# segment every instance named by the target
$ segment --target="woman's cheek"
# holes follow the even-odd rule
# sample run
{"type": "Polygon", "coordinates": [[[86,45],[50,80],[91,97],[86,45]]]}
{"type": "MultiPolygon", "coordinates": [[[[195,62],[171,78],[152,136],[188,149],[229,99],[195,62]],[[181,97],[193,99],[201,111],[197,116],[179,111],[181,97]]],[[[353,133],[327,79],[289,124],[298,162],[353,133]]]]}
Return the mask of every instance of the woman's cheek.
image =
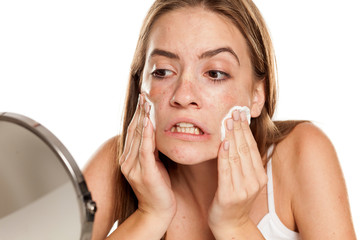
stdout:
{"type": "Polygon", "coordinates": [[[155,129],[156,133],[155,131],[156,136],[160,133],[158,132],[160,129],[164,129],[165,125],[164,121],[161,120],[168,119],[166,116],[167,112],[168,112],[166,108],[165,110],[166,102],[169,101],[165,95],[167,93],[164,91],[161,91],[157,92],[151,92],[154,94],[151,94],[150,97],[152,99],[153,103],[153,107],[154,109],[150,113],[155,115],[151,118],[154,120],[156,126],[158,126],[161,128],[156,127],[155,129]],[[155,96],[153,97],[151,97],[151,96],[155,96]]]}
{"type": "Polygon", "coordinates": [[[237,104],[237,100],[239,100],[235,97],[231,95],[224,95],[221,97],[213,98],[216,99],[222,99],[216,102],[216,106],[213,107],[217,109],[218,109],[219,121],[221,121],[222,117],[225,116],[228,111],[232,107],[237,104]]]}

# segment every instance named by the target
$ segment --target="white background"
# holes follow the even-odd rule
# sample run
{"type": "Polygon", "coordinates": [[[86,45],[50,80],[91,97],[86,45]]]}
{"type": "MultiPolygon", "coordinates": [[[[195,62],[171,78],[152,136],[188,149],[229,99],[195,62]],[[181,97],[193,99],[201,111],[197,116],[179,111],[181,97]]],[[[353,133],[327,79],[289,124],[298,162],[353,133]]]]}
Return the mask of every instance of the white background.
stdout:
{"type": "MultiPolygon", "coordinates": [[[[0,0],[0,112],[14,112],[29,116],[42,124],[53,132],[67,147],[82,169],[89,158],[104,141],[120,132],[120,126],[124,96],[131,61],[141,24],[146,12],[152,1],[138,0],[126,1],[125,5],[118,1],[84,1],[76,0],[50,1],[0,0]]],[[[359,94],[360,36],[359,32],[360,18],[358,1],[352,0],[335,1],[317,0],[288,1],[282,0],[255,0],[269,26],[274,43],[278,63],[280,90],[276,119],[307,119],[312,121],[324,130],[333,142],[337,150],[347,184],[355,227],[360,236],[360,195],[359,191],[360,177],[359,137],[360,133],[359,94]]]]}

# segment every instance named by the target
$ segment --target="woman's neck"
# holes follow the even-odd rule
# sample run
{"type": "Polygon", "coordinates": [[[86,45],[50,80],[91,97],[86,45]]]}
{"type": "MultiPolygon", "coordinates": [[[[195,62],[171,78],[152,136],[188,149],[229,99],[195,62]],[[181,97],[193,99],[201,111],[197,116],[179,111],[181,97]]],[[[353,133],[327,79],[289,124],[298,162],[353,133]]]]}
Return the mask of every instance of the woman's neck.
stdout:
{"type": "Polygon", "coordinates": [[[210,160],[194,165],[186,165],[176,164],[178,166],[170,171],[170,175],[173,191],[186,201],[191,201],[198,205],[199,208],[204,215],[206,215],[209,207],[214,197],[217,188],[218,182],[217,161],[216,159],[210,160]]]}

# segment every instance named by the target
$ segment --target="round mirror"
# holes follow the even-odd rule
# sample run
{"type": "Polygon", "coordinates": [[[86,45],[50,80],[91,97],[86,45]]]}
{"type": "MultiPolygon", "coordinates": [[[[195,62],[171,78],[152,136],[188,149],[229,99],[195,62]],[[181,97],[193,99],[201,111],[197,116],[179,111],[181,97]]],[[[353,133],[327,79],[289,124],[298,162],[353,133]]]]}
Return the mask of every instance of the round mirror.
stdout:
{"type": "Polygon", "coordinates": [[[0,113],[0,192],[1,196],[0,213],[0,239],[29,240],[53,239],[54,240],[91,239],[92,225],[96,209],[96,205],[92,200],[81,172],[68,151],[53,134],[40,124],[24,116],[12,113],[0,113]]]}

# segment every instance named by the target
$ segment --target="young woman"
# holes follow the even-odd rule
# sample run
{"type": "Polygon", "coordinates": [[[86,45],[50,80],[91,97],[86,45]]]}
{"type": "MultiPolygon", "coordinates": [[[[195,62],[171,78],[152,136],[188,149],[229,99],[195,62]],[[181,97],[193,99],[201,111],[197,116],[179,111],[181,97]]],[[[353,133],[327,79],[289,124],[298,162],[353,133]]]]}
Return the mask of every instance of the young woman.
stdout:
{"type": "Polygon", "coordinates": [[[108,239],[278,239],[355,239],[345,185],[335,150],[326,136],[311,123],[294,121],[278,122],[271,121],[276,103],[275,63],[271,41],[264,22],[258,10],[251,0],[224,0],[220,1],[192,0],[159,0],[153,4],[143,24],[131,69],[122,134],[105,143],[83,171],[93,197],[98,205],[93,232],[93,239],[104,239],[115,221],[119,220],[117,228],[108,239]],[[225,140],[221,140],[222,120],[233,106],[247,106],[252,116],[250,126],[244,111],[235,110],[224,120],[225,140]]]}

